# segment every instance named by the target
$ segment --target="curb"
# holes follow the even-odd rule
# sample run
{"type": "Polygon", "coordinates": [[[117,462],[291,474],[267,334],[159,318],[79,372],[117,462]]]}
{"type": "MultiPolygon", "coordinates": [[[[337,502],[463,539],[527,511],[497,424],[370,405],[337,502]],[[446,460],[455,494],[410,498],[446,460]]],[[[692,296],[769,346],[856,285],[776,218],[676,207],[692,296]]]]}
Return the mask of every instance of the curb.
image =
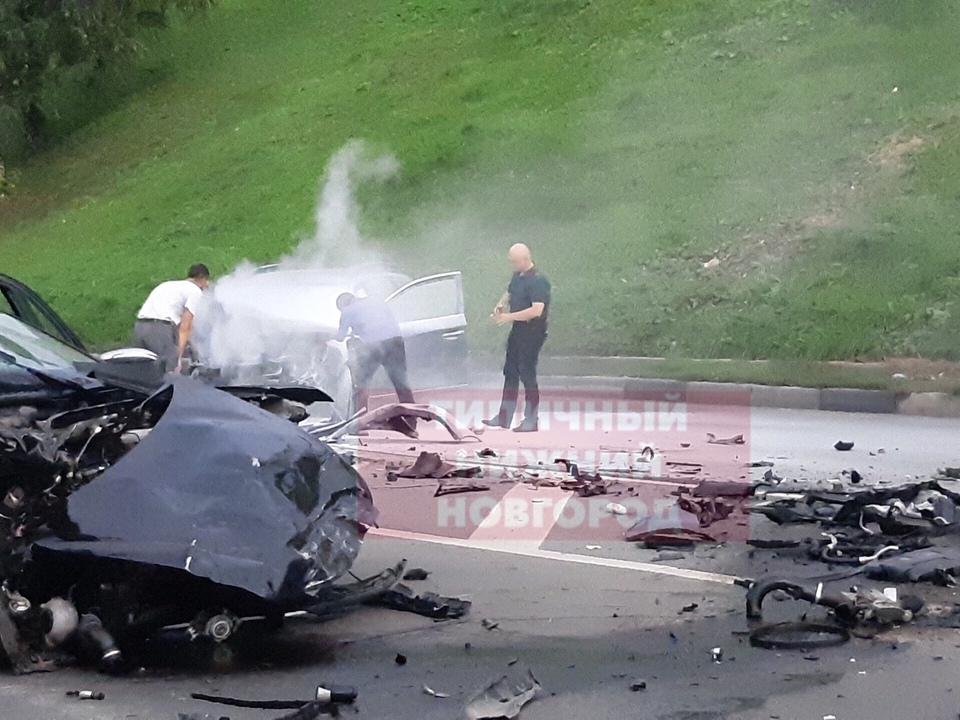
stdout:
{"type": "MultiPolygon", "coordinates": [[[[740,383],[703,382],[638,377],[628,372],[637,360],[632,358],[555,358],[543,357],[540,368],[540,384],[543,389],[555,391],[569,390],[600,389],[627,394],[649,392],[749,393],[751,406],[758,407],[855,413],[888,414],[944,418],[960,418],[960,397],[943,392],[897,392],[848,388],[811,388],[740,383]],[[588,372],[576,374],[581,369],[588,372]]],[[[491,367],[492,356],[477,358],[475,378],[494,387],[502,382],[502,375],[491,367]]]]}

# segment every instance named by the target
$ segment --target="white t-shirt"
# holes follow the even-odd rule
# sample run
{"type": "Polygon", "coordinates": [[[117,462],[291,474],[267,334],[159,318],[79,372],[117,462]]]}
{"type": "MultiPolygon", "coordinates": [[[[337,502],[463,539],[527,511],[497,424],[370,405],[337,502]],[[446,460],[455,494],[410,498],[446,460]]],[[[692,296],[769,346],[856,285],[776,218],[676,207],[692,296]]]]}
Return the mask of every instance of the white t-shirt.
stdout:
{"type": "Polygon", "coordinates": [[[175,280],[164,282],[157,286],[149,295],[137,315],[137,319],[144,319],[167,320],[179,325],[185,308],[195,315],[202,298],[202,289],[190,280],[175,280]]]}

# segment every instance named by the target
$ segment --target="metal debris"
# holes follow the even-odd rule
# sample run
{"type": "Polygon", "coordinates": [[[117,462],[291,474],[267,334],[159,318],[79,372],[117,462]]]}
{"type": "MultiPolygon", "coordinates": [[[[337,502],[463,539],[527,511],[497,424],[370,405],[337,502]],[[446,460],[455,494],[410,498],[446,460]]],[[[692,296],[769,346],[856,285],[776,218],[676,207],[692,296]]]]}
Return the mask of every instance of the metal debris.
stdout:
{"type": "Polygon", "coordinates": [[[396,403],[377,408],[357,417],[337,430],[325,439],[335,440],[349,434],[355,434],[368,430],[387,430],[397,432],[414,439],[419,437],[415,428],[416,419],[439,422],[455,440],[460,441],[470,437],[478,439],[473,431],[462,426],[452,415],[442,408],[426,404],[414,404],[396,403]]]}
{"type": "Polygon", "coordinates": [[[741,445],[745,444],[745,440],[743,434],[739,434],[728,438],[719,438],[713,433],[709,432],[707,433],[708,441],[707,439],[708,444],[725,445],[741,445]]]}
{"type": "Polygon", "coordinates": [[[498,718],[515,718],[524,706],[533,699],[541,689],[541,685],[529,669],[523,675],[506,675],[490,684],[487,688],[470,700],[465,709],[466,715],[470,720],[482,720],[498,718]]]}
{"type": "Polygon", "coordinates": [[[105,697],[104,693],[90,690],[81,690],[79,691],[67,691],[65,696],[71,697],[75,697],[81,700],[91,700],[102,701],[105,697]]]}

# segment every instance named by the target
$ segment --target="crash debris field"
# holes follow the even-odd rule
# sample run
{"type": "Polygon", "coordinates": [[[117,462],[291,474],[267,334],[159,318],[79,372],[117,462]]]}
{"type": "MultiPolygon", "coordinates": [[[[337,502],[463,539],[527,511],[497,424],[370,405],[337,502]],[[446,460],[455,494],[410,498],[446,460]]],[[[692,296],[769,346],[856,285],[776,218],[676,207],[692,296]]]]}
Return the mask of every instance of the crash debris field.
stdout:
{"type": "MultiPolygon", "coordinates": [[[[370,606],[414,613],[439,623],[471,623],[493,633],[499,626],[468,598],[416,590],[431,569],[407,567],[404,558],[363,579],[350,573],[367,535],[521,554],[586,553],[618,547],[624,566],[741,586],[748,641],[759,650],[813,650],[876,637],[895,628],[960,628],[960,606],[950,600],[960,565],[959,527],[960,469],[948,467],[899,483],[850,468],[814,478],[782,477],[776,461],[751,459],[748,434],[704,432],[660,444],[634,443],[640,435],[620,434],[611,446],[567,446],[567,458],[553,447],[571,439],[555,429],[528,435],[480,430],[439,405],[380,402],[370,411],[337,421],[319,421],[277,387],[229,393],[185,376],[148,390],[93,374],[85,382],[25,373],[15,391],[10,380],[0,414],[3,580],[0,598],[0,639],[8,672],[22,675],[80,664],[122,677],[176,665],[184,648],[230,672],[231,647],[254,635],[261,643],[285,629],[349,617],[370,606]],[[765,619],[772,598],[797,601],[796,617],[765,619]]],[[[302,701],[195,694],[193,701],[263,710],[263,717],[312,718],[363,707],[363,689],[326,684],[302,701]]],[[[463,701],[467,718],[516,717],[544,691],[532,656],[463,701]]],[[[841,469],[854,444],[841,439],[822,453],[841,469]]],[[[689,414],[730,416],[730,408],[691,408],[689,414]]],[[[700,602],[664,611],[692,618],[700,602]]],[[[423,694],[443,700],[449,695],[425,684],[423,694]]],[[[724,662],[723,647],[711,649],[714,663],[724,662]]],[[[73,698],[98,702],[97,690],[73,698]]]]}

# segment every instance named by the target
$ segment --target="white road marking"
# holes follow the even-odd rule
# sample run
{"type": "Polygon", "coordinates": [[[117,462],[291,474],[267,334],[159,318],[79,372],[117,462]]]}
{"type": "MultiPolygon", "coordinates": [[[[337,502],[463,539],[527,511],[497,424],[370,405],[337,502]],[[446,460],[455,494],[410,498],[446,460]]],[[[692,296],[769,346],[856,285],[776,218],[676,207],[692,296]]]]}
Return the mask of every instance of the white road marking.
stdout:
{"type": "Polygon", "coordinates": [[[735,576],[674,567],[666,565],[575,554],[541,549],[536,541],[501,541],[452,538],[412,532],[379,528],[369,530],[368,535],[380,537],[421,542],[468,549],[483,550],[539,559],[553,560],[577,564],[650,573],[685,579],[729,585],[740,579],[735,576]]]}

